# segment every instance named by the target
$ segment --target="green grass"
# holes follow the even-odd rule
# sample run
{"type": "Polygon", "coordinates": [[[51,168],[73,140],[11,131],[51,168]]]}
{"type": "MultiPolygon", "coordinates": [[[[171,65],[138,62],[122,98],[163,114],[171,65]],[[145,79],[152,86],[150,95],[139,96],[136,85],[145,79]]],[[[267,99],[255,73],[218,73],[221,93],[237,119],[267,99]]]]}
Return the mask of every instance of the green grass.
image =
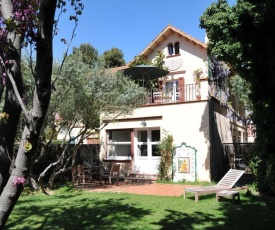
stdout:
{"type": "Polygon", "coordinates": [[[150,230],[152,229],[173,230],[182,229],[252,229],[273,229],[275,225],[275,200],[247,194],[245,190],[241,191],[241,203],[232,204],[230,198],[226,198],[217,203],[215,200],[215,195],[202,195],[198,203],[194,203],[194,196],[188,193],[187,197],[184,201],[183,197],[168,197],[152,196],[117,193],[106,193],[90,192],[79,190],[66,186],[55,191],[53,195],[47,196],[43,194],[25,194],[21,196],[8,221],[6,229],[22,229],[26,230],[31,229],[51,230],[60,229],[72,230],[93,229],[125,229],[129,230],[134,229],[150,230]]]}

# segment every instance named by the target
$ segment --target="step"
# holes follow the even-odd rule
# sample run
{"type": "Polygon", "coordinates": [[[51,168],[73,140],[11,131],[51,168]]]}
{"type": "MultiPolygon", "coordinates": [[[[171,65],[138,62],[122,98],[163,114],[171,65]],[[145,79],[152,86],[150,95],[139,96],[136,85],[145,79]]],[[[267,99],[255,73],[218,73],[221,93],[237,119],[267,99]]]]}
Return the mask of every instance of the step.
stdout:
{"type": "Polygon", "coordinates": [[[146,174],[136,173],[132,173],[128,175],[125,180],[126,183],[155,183],[157,179],[157,175],[155,174],[146,174]]]}

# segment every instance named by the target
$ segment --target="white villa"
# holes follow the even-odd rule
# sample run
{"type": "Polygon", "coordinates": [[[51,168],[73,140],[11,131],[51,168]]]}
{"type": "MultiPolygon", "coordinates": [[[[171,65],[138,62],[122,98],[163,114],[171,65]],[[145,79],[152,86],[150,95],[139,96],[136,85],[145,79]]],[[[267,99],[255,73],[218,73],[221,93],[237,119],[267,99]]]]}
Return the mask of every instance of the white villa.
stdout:
{"type": "Polygon", "coordinates": [[[183,179],[203,181],[209,181],[216,178],[225,173],[223,158],[222,143],[245,142],[247,139],[246,128],[241,119],[227,118],[228,112],[233,112],[243,119],[245,112],[244,108],[237,99],[231,96],[231,107],[222,105],[218,96],[210,87],[208,79],[206,44],[172,26],[168,25],[141,53],[151,62],[160,50],[165,54],[165,65],[169,71],[168,75],[161,82],[162,86],[159,90],[151,91],[150,98],[143,106],[135,110],[131,116],[117,118],[114,123],[109,123],[100,133],[101,150],[100,155],[101,160],[106,163],[119,163],[125,173],[157,173],[157,168],[159,157],[156,151],[156,146],[163,137],[165,132],[173,136],[175,146],[189,146],[195,150],[195,154],[188,154],[189,150],[183,149],[179,156],[188,162],[187,171],[178,170],[183,162],[176,159],[177,163],[175,174],[179,180],[183,179]],[[193,73],[199,70],[200,74],[197,82],[193,73]]]}

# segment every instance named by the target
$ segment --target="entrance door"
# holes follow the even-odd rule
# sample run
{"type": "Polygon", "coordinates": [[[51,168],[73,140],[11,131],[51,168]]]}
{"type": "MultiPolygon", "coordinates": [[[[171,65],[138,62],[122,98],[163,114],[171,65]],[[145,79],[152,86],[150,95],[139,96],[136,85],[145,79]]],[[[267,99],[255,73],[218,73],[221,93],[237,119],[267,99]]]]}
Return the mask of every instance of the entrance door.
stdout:
{"type": "Polygon", "coordinates": [[[158,172],[159,154],[157,150],[157,144],[159,143],[160,139],[160,129],[143,129],[141,130],[135,130],[135,143],[134,150],[135,154],[134,165],[134,169],[135,173],[154,173],[154,174],[158,172]]]}

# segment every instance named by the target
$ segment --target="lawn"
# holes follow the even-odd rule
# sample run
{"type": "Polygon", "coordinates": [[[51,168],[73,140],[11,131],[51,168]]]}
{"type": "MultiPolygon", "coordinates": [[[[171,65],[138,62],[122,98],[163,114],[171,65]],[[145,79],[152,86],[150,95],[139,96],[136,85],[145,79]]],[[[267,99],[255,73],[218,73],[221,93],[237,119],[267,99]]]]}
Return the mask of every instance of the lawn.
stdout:
{"type": "Polygon", "coordinates": [[[137,195],[121,193],[102,193],[79,190],[66,186],[55,191],[53,195],[47,196],[41,193],[21,196],[8,221],[6,229],[22,229],[26,230],[31,229],[51,230],[60,229],[72,230],[93,229],[116,229],[121,230],[140,229],[144,230],[157,229],[169,230],[186,229],[273,229],[275,225],[275,200],[263,198],[256,195],[248,195],[245,190],[241,191],[241,203],[232,204],[230,199],[224,199],[220,202],[215,202],[215,195],[207,195],[201,196],[199,202],[195,203],[192,194],[188,195],[186,200],[181,197],[166,197],[142,195],[137,195]]]}

